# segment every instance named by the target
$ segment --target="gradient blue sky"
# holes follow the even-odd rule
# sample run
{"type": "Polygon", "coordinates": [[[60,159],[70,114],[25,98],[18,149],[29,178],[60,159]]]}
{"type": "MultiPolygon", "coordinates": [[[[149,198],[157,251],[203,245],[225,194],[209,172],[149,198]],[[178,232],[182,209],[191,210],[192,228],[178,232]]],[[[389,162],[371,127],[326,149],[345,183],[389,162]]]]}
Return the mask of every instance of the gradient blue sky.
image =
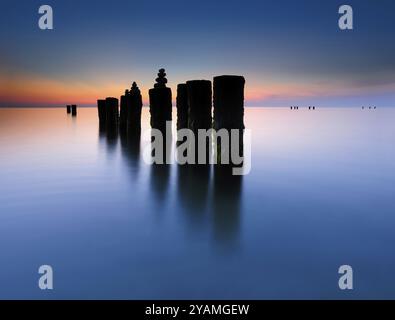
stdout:
{"type": "Polygon", "coordinates": [[[364,105],[393,106],[395,95],[395,0],[357,0],[349,1],[327,0],[249,0],[239,1],[209,0],[192,1],[186,0],[150,1],[118,0],[106,1],[94,0],[20,1],[1,0],[0,39],[0,106],[61,105],[65,103],[94,104],[96,99],[107,96],[119,96],[134,80],[140,85],[146,101],[148,89],[153,85],[158,67],[166,68],[170,87],[174,89],[178,83],[191,79],[211,79],[216,74],[240,74],[246,77],[246,106],[288,106],[292,104],[314,104],[318,106],[359,106],[364,105]],[[351,4],[354,10],[354,31],[341,31],[338,27],[338,7],[343,4],[351,4]],[[44,32],[38,28],[38,7],[43,4],[52,5],[54,12],[54,30],[44,32]]]}

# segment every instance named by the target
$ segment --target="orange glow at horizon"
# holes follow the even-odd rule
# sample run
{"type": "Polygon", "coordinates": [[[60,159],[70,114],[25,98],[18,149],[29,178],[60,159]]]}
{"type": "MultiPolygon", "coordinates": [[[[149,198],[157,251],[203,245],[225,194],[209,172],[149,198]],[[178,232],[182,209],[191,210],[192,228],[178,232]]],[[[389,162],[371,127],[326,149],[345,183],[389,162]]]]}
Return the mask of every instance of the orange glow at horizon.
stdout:
{"type": "MultiPolygon", "coordinates": [[[[37,105],[46,105],[59,106],[67,104],[96,105],[96,100],[111,96],[119,98],[123,94],[125,89],[129,85],[119,81],[118,83],[113,81],[108,85],[108,81],[102,82],[99,80],[107,77],[97,77],[90,84],[78,80],[73,81],[67,80],[68,81],[57,80],[31,75],[20,74],[9,77],[0,76],[0,103],[7,103],[18,104],[22,106],[37,105]]],[[[256,78],[251,81],[246,79],[245,97],[246,103],[263,102],[270,99],[288,99],[319,96],[335,93],[342,94],[343,90],[341,83],[325,85],[320,84],[294,83],[270,83],[267,81],[260,81],[256,78]]],[[[149,86],[140,85],[140,89],[143,96],[144,105],[148,105],[148,94],[149,86]]],[[[176,94],[176,85],[169,85],[173,93],[173,103],[175,102],[176,94]]]]}

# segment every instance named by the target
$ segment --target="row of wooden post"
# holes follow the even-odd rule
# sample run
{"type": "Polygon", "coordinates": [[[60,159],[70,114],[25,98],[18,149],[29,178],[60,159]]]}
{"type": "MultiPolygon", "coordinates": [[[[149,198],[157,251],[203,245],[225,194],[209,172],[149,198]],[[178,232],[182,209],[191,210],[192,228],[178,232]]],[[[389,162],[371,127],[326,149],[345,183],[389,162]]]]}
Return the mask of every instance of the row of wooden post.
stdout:
{"type": "MultiPolygon", "coordinates": [[[[244,89],[245,81],[243,76],[219,76],[214,78],[214,82],[213,91],[211,81],[207,80],[192,80],[177,86],[177,96],[176,100],[177,114],[177,129],[188,128],[195,132],[199,129],[206,129],[213,128],[217,130],[222,129],[244,129],[244,89]],[[212,108],[214,111],[212,116],[212,108]]],[[[98,114],[100,123],[109,126],[119,125],[121,130],[139,130],[141,127],[141,118],[142,98],[139,90],[134,92],[131,90],[120,97],[120,113],[119,110],[119,99],[111,97],[97,101],[98,109],[98,114]]],[[[172,121],[172,94],[171,89],[163,85],[149,89],[150,119],[151,128],[165,129],[166,121],[172,121]]]]}
{"type": "Polygon", "coordinates": [[[67,114],[71,114],[70,113],[74,116],[78,115],[77,114],[77,105],[67,105],[67,114]]]}

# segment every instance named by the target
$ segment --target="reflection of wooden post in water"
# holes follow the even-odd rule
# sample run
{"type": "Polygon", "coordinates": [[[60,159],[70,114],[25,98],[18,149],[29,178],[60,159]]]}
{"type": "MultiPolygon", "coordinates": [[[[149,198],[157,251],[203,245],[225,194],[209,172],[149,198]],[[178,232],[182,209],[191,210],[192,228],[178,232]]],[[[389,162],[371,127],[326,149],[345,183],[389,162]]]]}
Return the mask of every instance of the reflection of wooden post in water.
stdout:
{"type": "Polygon", "coordinates": [[[105,108],[106,112],[106,122],[107,128],[113,128],[117,126],[118,122],[119,115],[118,104],[118,98],[109,97],[107,98],[106,99],[106,104],[105,108]]]}
{"type": "Polygon", "coordinates": [[[140,91],[136,83],[137,82],[133,82],[132,86],[129,92],[127,103],[127,120],[128,132],[133,133],[139,133],[141,130],[141,113],[143,104],[142,101],[142,96],[140,91]]]}
{"type": "Polygon", "coordinates": [[[177,106],[177,130],[188,128],[188,101],[187,88],[187,84],[178,84],[177,89],[176,108],[177,106]]]}
{"type": "Polygon", "coordinates": [[[151,119],[151,127],[156,129],[165,130],[166,126],[166,121],[172,121],[172,96],[171,89],[166,87],[167,79],[164,77],[166,76],[165,69],[160,69],[156,81],[154,88],[149,90],[150,111],[151,119]]]}
{"type": "Polygon", "coordinates": [[[71,105],[67,105],[66,109],[67,107],[67,114],[70,114],[71,112],[71,105]]]}
{"type": "Polygon", "coordinates": [[[72,112],[72,116],[76,116],[77,114],[77,106],[76,105],[72,105],[71,108],[72,112]]]}
{"type": "Polygon", "coordinates": [[[106,100],[100,99],[98,101],[97,99],[98,112],[99,122],[101,125],[106,123],[106,100]]]}
{"type": "Polygon", "coordinates": [[[242,193],[242,184],[243,176],[238,176],[232,175],[232,167],[225,165],[214,166],[213,193],[213,199],[212,208],[214,215],[213,228],[214,226],[214,236],[220,246],[226,249],[233,249],[235,244],[237,244],[240,230],[240,217],[242,193]]]}
{"type": "MultiPolygon", "coordinates": [[[[243,154],[243,140],[244,118],[244,91],[245,79],[241,76],[233,76],[225,75],[223,76],[214,77],[214,128],[217,130],[224,129],[229,130],[229,138],[232,129],[239,129],[239,153],[241,157],[243,154]]],[[[226,152],[229,156],[230,161],[231,159],[231,149],[226,146],[221,146],[220,141],[217,146],[218,163],[221,163],[221,153],[226,152]],[[225,147],[228,150],[224,150],[225,147]]]]}

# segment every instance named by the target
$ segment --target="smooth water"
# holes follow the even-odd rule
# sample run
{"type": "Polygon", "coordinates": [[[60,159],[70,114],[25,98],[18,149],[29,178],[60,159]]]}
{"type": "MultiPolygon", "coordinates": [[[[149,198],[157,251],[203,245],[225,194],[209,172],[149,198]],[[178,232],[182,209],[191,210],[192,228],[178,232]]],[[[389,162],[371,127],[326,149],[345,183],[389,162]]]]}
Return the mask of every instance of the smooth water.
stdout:
{"type": "MultiPolygon", "coordinates": [[[[62,109],[0,109],[0,298],[147,299],[203,299],[352,298],[395,298],[395,134],[395,109],[364,110],[339,108],[335,109],[300,110],[256,108],[246,110],[246,127],[252,130],[252,169],[249,175],[238,177],[217,176],[214,171],[180,166],[150,166],[141,159],[146,142],[139,143],[100,133],[96,109],[79,109],[77,118],[72,118],[62,109]],[[38,267],[44,264],[52,265],[54,272],[54,291],[43,291],[38,288],[38,267]],[[352,265],[354,272],[354,291],[341,291],[338,286],[338,267],[344,264],[352,265]]],[[[143,128],[148,128],[149,121],[148,112],[144,109],[143,128]]]]}

